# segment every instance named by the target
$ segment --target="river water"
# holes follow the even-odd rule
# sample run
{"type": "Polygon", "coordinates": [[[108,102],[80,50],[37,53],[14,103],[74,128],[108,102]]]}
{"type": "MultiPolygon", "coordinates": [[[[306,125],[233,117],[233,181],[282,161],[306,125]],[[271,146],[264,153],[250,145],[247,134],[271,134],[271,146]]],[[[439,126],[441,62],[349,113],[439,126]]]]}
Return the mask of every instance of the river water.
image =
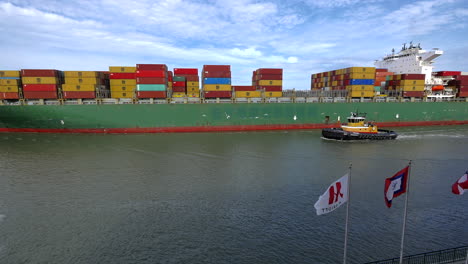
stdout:
{"type": "Polygon", "coordinates": [[[329,214],[317,216],[313,204],[331,183],[346,173],[351,162],[352,167],[348,263],[360,263],[399,256],[402,223],[405,195],[395,198],[391,210],[385,206],[383,195],[384,181],[413,160],[411,172],[407,228],[405,240],[405,255],[468,245],[468,195],[456,196],[451,193],[451,186],[468,168],[468,126],[399,128],[400,137],[396,141],[364,142],[339,142],[322,139],[319,130],[223,133],[111,135],[73,134],[0,134],[0,263],[338,263],[342,261],[344,236],[345,206],[329,214]]]}

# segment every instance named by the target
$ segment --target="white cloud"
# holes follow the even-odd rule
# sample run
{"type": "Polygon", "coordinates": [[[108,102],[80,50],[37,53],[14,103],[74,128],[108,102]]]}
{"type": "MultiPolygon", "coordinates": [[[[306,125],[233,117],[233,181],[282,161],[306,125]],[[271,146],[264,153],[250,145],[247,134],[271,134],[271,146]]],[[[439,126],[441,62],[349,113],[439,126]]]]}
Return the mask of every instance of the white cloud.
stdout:
{"type": "Polygon", "coordinates": [[[254,58],[262,56],[262,52],[255,49],[256,48],[251,47],[250,48],[244,49],[235,48],[230,51],[231,54],[235,56],[237,56],[249,58],[254,58]]]}
{"type": "Polygon", "coordinates": [[[296,57],[291,56],[293,57],[288,57],[287,60],[288,63],[297,63],[298,62],[298,58],[296,57]]]}

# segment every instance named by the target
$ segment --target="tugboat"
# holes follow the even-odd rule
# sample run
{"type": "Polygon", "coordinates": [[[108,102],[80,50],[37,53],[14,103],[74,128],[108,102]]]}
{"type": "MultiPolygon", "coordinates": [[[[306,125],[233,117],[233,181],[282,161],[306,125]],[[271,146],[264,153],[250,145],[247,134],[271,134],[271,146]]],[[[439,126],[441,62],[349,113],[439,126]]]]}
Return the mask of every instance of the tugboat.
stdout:
{"type": "Polygon", "coordinates": [[[379,140],[396,139],[398,135],[396,132],[388,130],[378,129],[376,125],[371,122],[366,122],[365,119],[366,113],[357,113],[352,112],[350,117],[348,117],[348,123],[341,125],[341,128],[327,128],[322,130],[322,136],[327,139],[346,140],[379,140]]]}

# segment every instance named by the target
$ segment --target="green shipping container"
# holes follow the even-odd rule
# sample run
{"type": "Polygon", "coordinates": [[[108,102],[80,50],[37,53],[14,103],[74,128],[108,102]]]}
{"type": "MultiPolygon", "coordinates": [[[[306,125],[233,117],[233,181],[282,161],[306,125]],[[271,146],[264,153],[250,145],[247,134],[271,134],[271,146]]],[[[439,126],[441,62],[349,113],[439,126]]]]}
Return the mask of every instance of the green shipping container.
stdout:
{"type": "Polygon", "coordinates": [[[186,78],[183,76],[174,76],[173,79],[174,83],[176,81],[186,81],[186,78]]]}
{"type": "Polygon", "coordinates": [[[374,86],[374,90],[377,92],[380,92],[381,90],[381,86],[374,86]]]}
{"type": "Polygon", "coordinates": [[[166,91],[167,89],[167,85],[163,84],[138,84],[137,87],[137,91],[166,91]]]}

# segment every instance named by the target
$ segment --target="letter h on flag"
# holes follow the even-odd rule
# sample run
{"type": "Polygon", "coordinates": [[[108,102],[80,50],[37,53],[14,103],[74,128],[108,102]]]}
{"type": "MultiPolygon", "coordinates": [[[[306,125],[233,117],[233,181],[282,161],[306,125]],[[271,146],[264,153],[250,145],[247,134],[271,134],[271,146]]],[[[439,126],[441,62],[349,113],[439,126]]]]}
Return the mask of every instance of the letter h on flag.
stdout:
{"type": "Polygon", "coordinates": [[[384,191],[385,201],[388,208],[390,208],[391,207],[393,198],[395,198],[399,196],[407,191],[407,182],[408,178],[409,166],[408,166],[398,172],[393,176],[389,178],[386,178],[384,191]]]}
{"type": "Polygon", "coordinates": [[[317,215],[320,215],[328,213],[336,209],[348,201],[349,194],[348,193],[348,188],[349,174],[347,174],[342,177],[333,183],[329,186],[324,194],[320,196],[318,200],[314,206],[316,210],[317,215]]]}

